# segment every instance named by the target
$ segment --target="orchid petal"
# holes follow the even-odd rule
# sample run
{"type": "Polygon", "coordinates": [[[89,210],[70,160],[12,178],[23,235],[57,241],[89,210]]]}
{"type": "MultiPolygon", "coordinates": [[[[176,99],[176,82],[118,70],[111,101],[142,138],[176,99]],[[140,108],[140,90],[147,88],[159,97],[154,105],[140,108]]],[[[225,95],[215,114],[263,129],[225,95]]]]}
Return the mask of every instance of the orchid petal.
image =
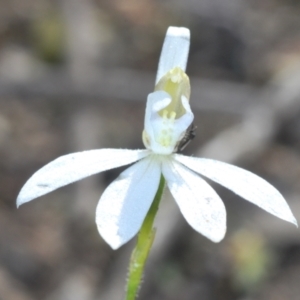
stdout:
{"type": "Polygon", "coordinates": [[[167,31],[162,50],[160,57],[157,75],[156,79],[156,83],[170,70],[176,67],[180,67],[184,72],[186,69],[187,61],[189,52],[190,40],[190,33],[189,29],[182,27],[169,27],[167,31]]]}
{"type": "Polygon", "coordinates": [[[222,185],[247,200],[255,204],[270,213],[282,219],[295,224],[297,227],[297,222],[283,196],[269,183],[260,177],[250,172],[235,166],[222,162],[210,159],[189,157],[177,154],[173,157],[178,161],[190,169],[222,185]]]}
{"type": "Polygon", "coordinates": [[[161,170],[160,163],[153,159],[153,157],[149,157],[138,162],[121,173],[118,178],[109,185],[101,197],[96,210],[96,221],[98,228],[100,234],[103,238],[113,249],[117,249],[132,238],[138,232],[147,213],[152,203],[158,188],[161,174],[161,170]]]}
{"type": "Polygon", "coordinates": [[[62,156],[49,163],[35,173],[33,175],[26,183],[21,190],[17,199],[17,206],[18,206],[50,192],[58,188],[74,182],[94,174],[107,170],[132,163],[143,158],[150,153],[146,150],[109,149],[100,149],[75,153],[62,156]]]}
{"type": "Polygon", "coordinates": [[[218,242],[222,240],[226,232],[226,211],[223,202],[214,190],[200,177],[177,162],[165,161],[162,166],[162,173],[165,178],[169,188],[187,222],[197,231],[205,236],[214,242],[218,242]]]}

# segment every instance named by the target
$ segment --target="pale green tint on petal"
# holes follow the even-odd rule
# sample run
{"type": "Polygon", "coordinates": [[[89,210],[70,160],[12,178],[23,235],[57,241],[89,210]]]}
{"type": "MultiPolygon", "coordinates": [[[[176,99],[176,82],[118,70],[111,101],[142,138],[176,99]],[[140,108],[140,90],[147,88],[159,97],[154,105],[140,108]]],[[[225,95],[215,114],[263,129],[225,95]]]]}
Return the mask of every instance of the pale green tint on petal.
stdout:
{"type": "Polygon", "coordinates": [[[190,85],[189,78],[185,72],[181,69],[179,67],[175,67],[175,68],[168,71],[160,80],[155,87],[155,91],[163,91],[167,93],[172,100],[169,105],[160,111],[159,113],[162,117],[165,110],[169,113],[175,113],[175,118],[179,118],[185,114],[186,110],[182,104],[182,97],[185,97],[189,102],[190,94],[190,85]]]}
{"type": "Polygon", "coordinates": [[[146,150],[109,149],[101,149],[97,150],[93,150],[80,152],[66,155],[58,158],[46,165],[35,173],[33,175],[26,183],[21,190],[17,199],[17,206],[32,200],[38,197],[48,193],[58,188],[74,182],[94,174],[107,170],[132,163],[148,155],[150,153],[146,150]]]}
{"type": "Polygon", "coordinates": [[[176,67],[181,68],[184,72],[186,69],[187,61],[189,52],[190,40],[190,33],[189,29],[182,27],[169,27],[167,31],[159,61],[158,70],[156,79],[156,83],[170,70],[176,67]]]}
{"type": "Polygon", "coordinates": [[[210,159],[189,157],[177,154],[173,157],[179,162],[194,171],[222,185],[247,200],[257,205],[268,212],[282,219],[294,223],[297,227],[297,222],[284,198],[275,188],[262,178],[250,172],[235,166],[222,162],[210,159]]]}
{"type": "Polygon", "coordinates": [[[130,167],[120,174],[118,178],[109,185],[101,197],[96,210],[96,223],[100,234],[103,238],[113,249],[117,249],[128,241],[137,234],[148,211],[152,203],[158,188],[161,172],[160,162],[156,160],[153,156],[149,156],[130,167]]]}
{"type": "Polygon", "coordinates": [[[166,180],[168,186],[183,215],[189,224],[197,231],[214,242],[218,242],[222,240],[226,232],[226,211],[223,202],[214,190],[202,178],[175,161],[166,161],[163,162],[162,169],[162,173],[166,180]]]}

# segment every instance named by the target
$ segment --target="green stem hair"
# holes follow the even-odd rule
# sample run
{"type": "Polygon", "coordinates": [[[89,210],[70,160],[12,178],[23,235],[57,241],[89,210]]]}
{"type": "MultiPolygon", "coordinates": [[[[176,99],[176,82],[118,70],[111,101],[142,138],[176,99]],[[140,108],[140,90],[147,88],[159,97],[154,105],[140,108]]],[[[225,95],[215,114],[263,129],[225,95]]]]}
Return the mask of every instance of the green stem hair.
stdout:
{"type": "Polygon", "coordinates": [[[126,294],[126,300],[134,300],[137,298],[137,294],[140,288],[141,282],[142,277],[145,265],[152,245],[154,240],[156,230],[153,227],[154,220],[159,207],[160,200],[161,200],[165,184],[165,180],[163,176],[161,176],[159,186],[153,202],[150,208],[139,232],[136,246],[133,251],[131,257],[129,266],[129,270],[126,294]]]}

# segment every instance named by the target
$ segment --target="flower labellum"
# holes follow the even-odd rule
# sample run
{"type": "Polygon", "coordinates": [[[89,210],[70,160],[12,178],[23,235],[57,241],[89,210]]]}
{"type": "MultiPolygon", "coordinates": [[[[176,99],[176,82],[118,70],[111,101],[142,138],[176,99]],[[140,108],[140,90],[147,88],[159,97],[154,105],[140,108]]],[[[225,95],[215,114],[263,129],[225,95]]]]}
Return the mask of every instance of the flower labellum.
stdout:
{"type": "Polygon", "coordinates": [[[148,95],[146,107],[144,127],[142,137],[146,150],[104,149],[85,151],[66,155],[58,158],[37,171],[25,184],[19,194],[17,201],[18,206],[50,192],[58,188],[97,173],[136,162],[120,174],[118,178],[108,186],[101,197],[96,210],[96,223],[100,234],[103,238],[113,249],[117,249],[136,235],[139,230],[152,203],[159,185],[161,174],[165,179],[168,187],[185,219],[194,229],[214,242],[222,241],[226,231],[226,211],[223,203],[219,196],[201,176],[208,178],[222,185],[247,200],[255,204],[270,213],[297,226],[297,222],[283,196],[270,184],[255,174],[235,166],[222,162],[210,159],[190,157],[175,153],[186,141],[186,134],[192,126],[194,116],[189,105],[190,91],[190,84],[188,76],[185,72],[188,58],[190,39],[190,32],[187,28],[169,27],[164,43],[159,63],[154,92],[148,95]]]}
{"type": "Polygon", "coordinates": [[[145,119],[145,128],[143,132],[143,141],[146,148],[151,150],[155,153],[160,154],[170,154],[175,152],[177,146],[184,136],[194,117],[189,105],[190,87],[189,78],[182,69],[178,67],[174,67],[163,76],[155,86],[155,91],[148,96],[145,119]]]}

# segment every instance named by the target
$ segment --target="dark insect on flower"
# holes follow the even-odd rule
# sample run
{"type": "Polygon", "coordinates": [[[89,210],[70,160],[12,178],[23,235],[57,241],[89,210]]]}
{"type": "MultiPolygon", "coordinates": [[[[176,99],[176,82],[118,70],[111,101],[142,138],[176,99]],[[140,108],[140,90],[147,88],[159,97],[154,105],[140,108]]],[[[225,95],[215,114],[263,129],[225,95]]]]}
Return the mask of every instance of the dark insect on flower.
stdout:
{"type": "Polygon", "coordinates": [[[184,150],[189,143],[195,138],[196,134],[196,132],[197,126],[196,126],[192,123],[188,129],[187,130],[184,136],[179,143],[177,149],[179,152],[184,150]]]}

